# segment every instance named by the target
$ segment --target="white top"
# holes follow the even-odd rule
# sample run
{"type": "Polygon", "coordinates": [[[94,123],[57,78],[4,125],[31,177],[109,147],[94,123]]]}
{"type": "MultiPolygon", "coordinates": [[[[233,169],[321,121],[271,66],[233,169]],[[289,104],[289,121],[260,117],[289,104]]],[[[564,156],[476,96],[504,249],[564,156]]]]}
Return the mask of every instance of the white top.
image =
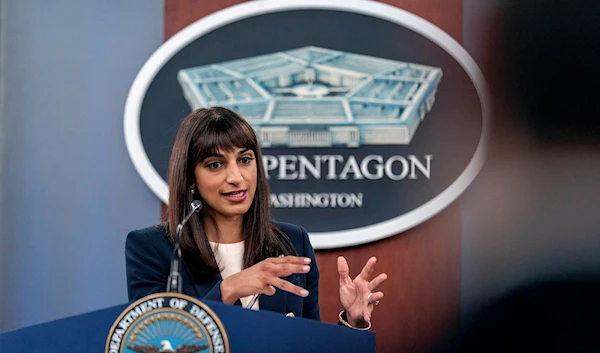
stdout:
{"type": "MultiPolygon", "coordinates": [[[[242,271],[243,267],[244,245],[244,240],[236,243],[225,244],[221,243],[217,245],[217,243],[209,242],[213,251],[216,260],[218,265],[221,270],[221,275],[223,279],[242,271]]],[[[240,299],[244,308],[246,307],[252,299],[253,296],[248,296],[240,299]]],[[[259,310],[259,303],[258,299],[252,307],[253,310],[259,310]]]]}

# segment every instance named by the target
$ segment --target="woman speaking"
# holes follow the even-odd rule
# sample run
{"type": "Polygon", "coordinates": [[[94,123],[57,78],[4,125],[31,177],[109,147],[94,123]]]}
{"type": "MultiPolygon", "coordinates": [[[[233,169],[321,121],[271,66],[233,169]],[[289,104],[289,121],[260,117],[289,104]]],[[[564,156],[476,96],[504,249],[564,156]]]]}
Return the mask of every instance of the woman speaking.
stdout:
{"type": "MultiPolygon", "coordinates": [[[[273,311],[288,315],[320,320],[318,297],[319,275],[314,253],[305,229],[295,225],[273,221],[271,217],[270,195],[261,152],[254,130],[244,119],[234,112],[220,107],[195,110],[182,121],[173,148],[168,170],[169,204],[162,224],[130,232],[126,242],[126,268],[129,299],[135,300],[147,295],[165,291],[178,223],[189,213],[192,201],[199,200],[204,204],[202,210],[189,219],[181,234],[182,264],[182,291],[185,295],[241,305],[247,308],[273,311]]],[[[385,273],[372,278],[376,261],[374,257],[369,259],[359,275],[355,279],[350,278],[347,262],[342,256],[337,261],[340,300],[344,310],[339,315],[340,323],[354,328],[369,329],[372,311],[384,294],[376,289],[387,277],[385,273]]]]}

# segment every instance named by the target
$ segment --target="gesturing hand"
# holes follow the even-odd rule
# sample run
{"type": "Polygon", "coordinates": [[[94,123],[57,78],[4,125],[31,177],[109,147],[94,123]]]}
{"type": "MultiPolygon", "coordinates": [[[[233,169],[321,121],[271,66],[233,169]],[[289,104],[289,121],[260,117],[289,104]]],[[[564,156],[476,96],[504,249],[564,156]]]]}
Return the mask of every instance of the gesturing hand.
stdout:
{"type": "Polygon", "coordinates": [[[268,295],[272,295],[276,293],[275,287],[294,294],[304,297],[308,296],[308,291],[281,278],[297,273],[306,273],[310,271],[310,258],[290,256],[275,258],[268,258],[242,271],[228,277],[222,281],[221,286],[222,302],[229,304],[233,304],[237,300],[244,297],[260,293],[268,295]]]}
{"type": "Polygon", "coordinates": [[[358,276],[352,280],[349,275],[349,268],[346,259],[340,255],[337,260],[337,265],[339,276],[339,283],[340,287],[339,291],[341,304],[346,311],[348,323],[354,327],[366,327],[371,319],[371,314],[376,304],[384,295],[382,291],[375,292],[371,292],[387,279],[387,275],[384,273],[380,274],[372,280],[370,280],[377,260],[374,256],[369,259],[358,276]]]}

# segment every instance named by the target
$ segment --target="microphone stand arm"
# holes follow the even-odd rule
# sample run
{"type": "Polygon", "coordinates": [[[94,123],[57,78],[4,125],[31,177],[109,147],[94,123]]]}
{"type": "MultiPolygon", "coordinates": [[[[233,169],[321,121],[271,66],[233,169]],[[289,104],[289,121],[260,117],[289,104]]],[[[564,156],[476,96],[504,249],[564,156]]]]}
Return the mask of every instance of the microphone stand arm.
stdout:
{"type": "Polygon", "coordinates": [[[202,204],[198,201],[195,201],[192,205],[192,209],[182,222],[178,224],[176,231],[176,237],[172,259],[171,263],[170,274],[167,281],[167,286],[166,291],[170,293],[182,293],[181,266],[182,257],[181,250],[181,240],[183,228],[184,226],[194,213],[198,211],[202,208],[202,204]]]}

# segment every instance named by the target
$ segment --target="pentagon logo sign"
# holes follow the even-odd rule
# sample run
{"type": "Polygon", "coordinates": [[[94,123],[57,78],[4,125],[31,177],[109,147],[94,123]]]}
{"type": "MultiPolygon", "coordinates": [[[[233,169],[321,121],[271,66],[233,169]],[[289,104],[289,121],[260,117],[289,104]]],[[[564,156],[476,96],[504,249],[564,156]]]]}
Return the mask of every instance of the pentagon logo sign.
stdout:
{"type": "Polygon", "coordinates": [[[484,161],[489,105],[485,82],[479,69],[461,46],[448,35],[427,21],[400,9],[372,1],[351,0],[337,1],[264,0],[233,6],[197,21],[172,37],[151,56],[137,76],[129,93],[125,110],[125,137],[130,156],[141,177],[163,202],[168,202],[167,167],[173,141],[180,122],[191,110],[203,107],[222,106],[238,112],[253,126],[263,150],[263,156],[271,190],[271,201],[276,219],[302,225],[308,230],[314,247],[318,249],[348,246],[374,241],[399,233],[425,221],[445,208],[461,194],[476,176],[484,161]]]}
{"type": "Polygon", "coordinates": [[[106,353],[131,353],[135,352],[144,353],[156,352],[189,353],[197,352],[224,353],[229,352],[229,343],[222,324],[215,314],[206,306],[194,298],[174,293],[158,293],[140,299],[129,306],[115,322],[108,335],[106,347],[106,353]]]}
{"type": "Polygon", "coordinates": [[[246,118],[255,129],[262,147],[331,147],[335,145],[354,147],[366,144],[408,144],[420,122],[433,105],[437,85],[441,77],[441,69],[313,47],[298,49],[234,61],[181,70],[178,75],[184,94],[192,109],[221,106],[234,110],[246,118]]]}

